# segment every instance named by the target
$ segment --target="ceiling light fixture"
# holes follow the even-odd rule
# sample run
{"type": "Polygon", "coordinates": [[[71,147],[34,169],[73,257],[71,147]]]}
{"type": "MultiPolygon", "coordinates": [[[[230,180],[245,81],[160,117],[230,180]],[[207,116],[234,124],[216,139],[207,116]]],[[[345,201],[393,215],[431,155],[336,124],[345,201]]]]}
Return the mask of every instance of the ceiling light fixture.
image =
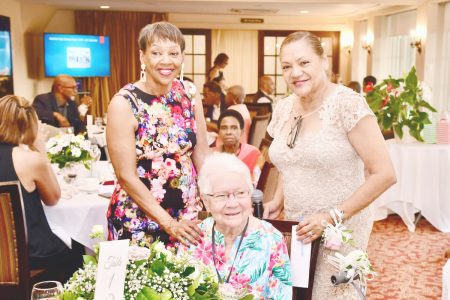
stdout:
{"type": "Polygon", "coordinates": [[[107,5],[101,5],[100,8],[103,9],[108,9],[111,7],[107,5]]]}
{"type": "Polygon", "coordinates": [[[307,14],[310,12],[307,10],[302,10],[301,9],[300,14],[307,14]]]}

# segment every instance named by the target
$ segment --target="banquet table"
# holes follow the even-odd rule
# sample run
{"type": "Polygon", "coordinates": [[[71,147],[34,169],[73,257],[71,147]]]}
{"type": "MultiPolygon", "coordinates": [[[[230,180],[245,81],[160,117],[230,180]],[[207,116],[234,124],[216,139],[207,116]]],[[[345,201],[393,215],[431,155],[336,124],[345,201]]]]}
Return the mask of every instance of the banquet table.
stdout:
{"type": "Polygon", "coordinates": [[[107,231],[106,213],[108,208],[109,199],[102,197],[97,194],[78,193],[69,199],[61,199],[56,206],[44,206],[45,213],[50,226],[53,232],[58,236],[67,244],[72,239],[92,250],[94,245],[99,241],[89,239],[89,235],[94,225],[103,225],[105,234],[107,231]]]}
{"type": "Polygon", "coordinates": [[[108,185],[106,186],[98,184],[100,180],[109,180],[113,178],[112,168],[108,162],[104,161],[100,161],[93,165],[90,172],[95,177],[82,177],[78,178],[71,191],[71,196],[67,197],[67,183],[61,182],[60,177],[59,180],[63,195],[56,205],[52,206],[44,206],[44,211],[52,231],[66,243],[70,247],[70,241],[72,239],[92,250],[94,244],[99,242],[89,238],[89,233],[91,232],[94,225],[102,225],[106,236],[107,228],[106,215],[109,203],[109,199],[99,195],[99,193],[104,193],[109,194],[114,190],[114,185],[108,185]],[[90,180],[94,180],[94,186],[90,180]]]}
{"type": "Polygon", "coordinates": [[[443,232],[450,232],[450,145],[425,144],[421,143],[404,144],[394,142],[394,139],[387,142],[388,149],[396,172],[397,179],[397,183],[390,188],[372,203],[375,213],[375,219],[380,220],[386,218],[388,214],[392,212],[398,214],[407,226],[410,231],[415,231],[415,213],[420,212],[422,216],[428,220],[434,227],[443,232]]]}

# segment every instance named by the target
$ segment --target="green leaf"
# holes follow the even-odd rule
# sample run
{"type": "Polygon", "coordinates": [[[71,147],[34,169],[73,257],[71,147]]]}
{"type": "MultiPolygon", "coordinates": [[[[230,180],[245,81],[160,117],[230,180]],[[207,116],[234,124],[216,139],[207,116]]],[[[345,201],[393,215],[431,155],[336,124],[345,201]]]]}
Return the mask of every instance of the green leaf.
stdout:
{"type": "Polygon", "coordinates": [[[181,274],[181,276],[186,277],[193,273],[195,270],[195,268],[191,266],[188,266],[181,274]]]}
{"type": "Polygon", "coordinates": [[[405,80],[406,88],[411,89],[417,88],[418,82],[416,74],[416,70],[414,66],[413,66],[406,78],[405,80]]]}
{"type": "Polygon", "coordinates": [[[80,298],[76,295],[68,291],[67,291],[65,292],[64,292],[62,296],[62,300],[76,300],[80,298]]]}
{"type": "Polygon", "coordinates": [[[97,265],[97,261],[95,257],[88,255],[83,255],[83,260],[84,264],[89,264],[87,263],[91,262],[95,265],[97,265]]]}
{"type": "Polygon", "coordinates": [[[156,261],[152,263],[151,268],[152,271],[160,276],[162,276],[163,272],[165,268],[165,264],[161,261],[160,260],[156,260],[156,261]]]}
{"type": "Polygon", "coordinates": [[[172,294],[169,290],[165,289],[164,289],[162,293],[160,295],[160,299],[163,300],[168,300],[172,298],[172,294]]]}
{"type": "Polygon", "coordinates": [[[254,298],[254,296],[250,294],[248,295],[246,295],[246,296],[239,299],[240,300],[253,300],[254,298]]]}
{"type": "Polygon", "coordinates": [[[146,297],[145,299],[150,300],[160,300],[160,294],[155,291],[154,289],[148,287],[144,287],[141,291],[142,295],[146,297]]]}

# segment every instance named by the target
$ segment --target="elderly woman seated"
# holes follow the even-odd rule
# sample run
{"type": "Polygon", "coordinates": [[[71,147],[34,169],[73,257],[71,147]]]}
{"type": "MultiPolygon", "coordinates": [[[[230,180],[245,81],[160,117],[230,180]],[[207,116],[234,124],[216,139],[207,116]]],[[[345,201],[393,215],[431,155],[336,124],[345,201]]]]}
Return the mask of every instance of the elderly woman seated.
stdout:
{"type": "Polygon", "coordinates": [[[228,109],[221,114],[218,120],[219,136],[220,144],[212,149],[217,152],[224,152],[236,155],[239,159],[245,163],[251,172],[252,180],[255,186],[258,181],[261,169],[258,163],[264,161],[258,148],[246,143],[241,143],[241,136],[243,132],[244,124],[244,120],[241,114],[237,110],[228,109]]]}
{"type": "Polygon", "coordinates": [[[287,248],[282,234],[270,224],[252,216],[252,207],[251,196],[253,189],[249,169],[236,156],[224,153],[213,153],[206,159],[199,175],[198,183],[202,199],[212,217],[207,218],[199,225],[204,233],[201,243],[197,245],[193,245],[188,249],[184,248],[179,251],[187,251],[197,259],[206,263],[216,270],[220,282],[237,289],[247,287],[256,299],[292,299],[291,271],[287,248]]]}

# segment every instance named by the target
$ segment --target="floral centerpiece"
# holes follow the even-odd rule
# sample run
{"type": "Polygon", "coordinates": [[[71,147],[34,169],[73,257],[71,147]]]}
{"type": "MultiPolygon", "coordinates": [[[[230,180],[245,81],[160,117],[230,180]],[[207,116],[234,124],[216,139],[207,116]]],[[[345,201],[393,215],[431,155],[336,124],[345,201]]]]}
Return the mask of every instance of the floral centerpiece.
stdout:
{"type": "MultiPolygon", "coordinates": [[[[133,246],[129,246],[128,259],[124,290],[124,300],[131,300],[204,300],[209,299],[214,300],[229,299],[221,297],[218,279],[215,271],[201,262],[195,260],[187,254],[176,255],[173,250],[166,249],[163,243],[157,240],[148,248],[133,246]]],[[[95,256],[84,256],[84,267],[78,270],[64,286],[63,300],[92,300],[94,296],[99,248],[94,246],[95,256]]],[[[103,226],[94,226],[91,238],[103,239],[103,226]]],[[[241,299],[249,300],[253,299],[253,295],[247,295],[241,299]]]]}
{"type": "Polygon", "coordinates": [[[58,135],[49,139],[46,145],[47,154],[51,162],[57,164],[60,169],[72,164],[77,163],[82,163],[87,169],[91,168],[89,164],[97,154],[96,154],[91,147],[91,143],[82,135],[62,134],[63,135],[58,135]]]}
{"type": "Polygon", "coordinates": [[[425,124],[430,124],[431,122],[427,111],[435,112],[436,111],[428,102],[431,97],[431,91],[423,82],[419,82],[416,73],[415,67],[413,67],[405,78],[395,79],[390,76],[379,84],[373,87],[369,87],[366,97],[367,101],[377,117],[378,122],[381,128],[385,130],[392,130],[402,139],[404,127],[408,128],[410,135],[419,141],[423,141],[421,134],[425,124]]]}

